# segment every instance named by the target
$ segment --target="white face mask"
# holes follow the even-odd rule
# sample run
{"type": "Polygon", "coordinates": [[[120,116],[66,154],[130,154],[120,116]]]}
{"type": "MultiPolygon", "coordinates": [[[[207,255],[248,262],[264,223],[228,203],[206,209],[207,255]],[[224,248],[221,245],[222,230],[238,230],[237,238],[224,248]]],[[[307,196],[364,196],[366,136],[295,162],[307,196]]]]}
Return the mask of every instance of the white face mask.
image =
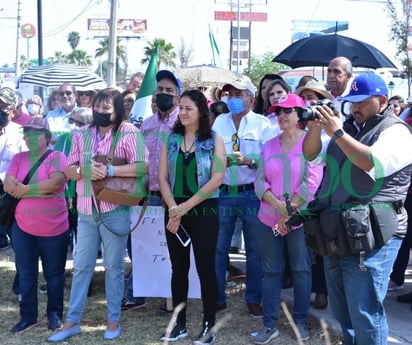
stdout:
{"type": "Polygon", "coordinates": [[[30,114],[37,114],[39,112],[40,108],[40,106],[36,104],[35,104],[32,103],[27,105],[27,109],[30,114]]]}
{"type": "Polygon", "coordinates": [[[223,96],[223,98],[222,96],[220,100],[225,103],[227,104],[228,100],[228,97],[227,96],[223,96]]]}

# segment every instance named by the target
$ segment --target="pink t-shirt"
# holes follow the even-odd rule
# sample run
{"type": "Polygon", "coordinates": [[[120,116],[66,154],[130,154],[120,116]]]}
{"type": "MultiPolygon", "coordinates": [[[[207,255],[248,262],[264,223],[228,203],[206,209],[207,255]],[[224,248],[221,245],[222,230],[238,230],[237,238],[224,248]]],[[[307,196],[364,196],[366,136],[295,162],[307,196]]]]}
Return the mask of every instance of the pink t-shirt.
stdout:
{"type": "Polygon", "coordinates": [[[275,197],[281,200],[285,200],[283,194],[288,193],[290,198],[296,194],[301,196],[307,201],[311,201],[313,198],[321,181],[323,173],[323,166],[312,166],[303,158],[302,146],[305,135],[303,135],[292,150],[288,153],[284,155],[280,142],[280,135],[266,142],[263,147],[261,161],[263,165],[263,170],[259,169],[255,184],[256,193],[261,202],[258,216],[262,223],[268,226],[272,226],[277,224],[280,216],[276,210],[268,203],[262,200],[262,196],[266,190],[271,190],[275,197]]]}
{"type": "MultiPolygon", "coordinates": [[[[37,197],[22,198],[17,206],[15,215],[17,223],[22,230],[32,235],[37,236],[49,237],[59,235],[68,230],[68,213],[64,193],[64,184],[60,189],[49,195],[44,195],[37,197]]],[[[50,175],[55,172],[63,172],[67,166],[67,160],[63,152],[53,151],[41,164],[28,184],[31,184],[48,179],[50,175]]],[[[30,151],[17,153],[13,158],[7,171],[7,175],[16,177],[18,181],[22,182],[28,173],[31,167],[37,160],[37,158],[30,157],[30,151]]]]}

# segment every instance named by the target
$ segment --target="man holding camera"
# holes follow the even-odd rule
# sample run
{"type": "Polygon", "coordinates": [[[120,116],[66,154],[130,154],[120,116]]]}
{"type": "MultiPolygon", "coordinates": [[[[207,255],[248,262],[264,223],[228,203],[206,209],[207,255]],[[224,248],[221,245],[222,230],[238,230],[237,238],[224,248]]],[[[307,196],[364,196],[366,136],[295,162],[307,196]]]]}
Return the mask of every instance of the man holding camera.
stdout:
{"type": "Polygon", "coordinates": [[[391,269],[402,239],[405,235],[407,223],[407,215],[403,206],[410,180],[412,168],[412,156],[404,150],[398,148],[412,146],[412,136],[409,127],[386,109],[388,89],[383,79],[374,73],[364,73],[355,78],[348,94],[343,100],[351,103],[351,114],[360,126],[360,131],[353,136],[343,131],[341,119],[333,114],[332,110],[326,106],[318,106],[317,118],[312,123],[303,145],[303,150],[306,159],[325,164],[324,177],[317,193],[318,201],[323,204],[325,209],[320,213],[319,231],[324,241],[326,277],[331,307],[342,328],[345,344],[370,345],[387,344],[388,328],[383,302],[385,297],[391,269]],[[321,150],[320,137],[322,128],[330,138],[326,156],[318,156],[321,150]],[[325,218],[329,220],[328,226],[324,226],[325,218]],[[333,215],[336,221],[331,221],[333,215]]]}

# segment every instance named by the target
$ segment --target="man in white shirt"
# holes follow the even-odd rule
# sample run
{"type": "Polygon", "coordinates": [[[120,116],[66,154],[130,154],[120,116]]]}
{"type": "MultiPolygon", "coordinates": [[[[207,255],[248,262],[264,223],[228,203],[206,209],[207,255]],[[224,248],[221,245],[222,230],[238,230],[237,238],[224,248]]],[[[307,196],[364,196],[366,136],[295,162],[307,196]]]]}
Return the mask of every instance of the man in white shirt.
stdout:
{"type": "MultiPolygon", "coordinates": [[[[3,182],[11,160],[15,154],[27,149],[23,139],[23,134],[20,125],[11,121],[16,111],[18,103],[18,98],[14,90],[6,87],[0,89],[0,178],[1,188],[0,193],[3,194],[2,182],[3,182]]],[[[4,250],[9,248],[7,233],[10,230],[0,227],[0,250],[4,250]]]]}
{"type": "Polygon", "coordinates": [[[219,198],[219,234],[216,255],[216,268],[218,283],[218,310],[226,309],[226,298],[225,291],[227,258],[229,253],[231,241],[235,226],[236,219],[240,218],[242,223],[246,254],[246,286],[245,297],[247,306],[253,317],[262,318],[261,300],[262,294],[262,280],[263,276],[260,252],[259,234],[256,230],[259,221],[257,215],[260,203],[255,194],[254,187],[257,165],[264,142],[274,136],[270,122],[267,118],[252,111],[256,89],[249,79],[243,78],[224,85],[221,91],[228,92],[228,103],[229,113],[219,115],[214,122],[213,130],[223,137],[228,158],[228,163],[219,198]]]}
{"type": "Polygon", "coordinates": [[[58,90],[58,97],[60,105],[59,107],[49,112],[46,117],[49,123],[50,129],[52,133],[52,142],[56,141],[58,136],[64,133],[70,132],[74,127],[70,124],[68,120],[76,106],[76,91],[73,85],[65,83],[61,85],[58,90]]]}

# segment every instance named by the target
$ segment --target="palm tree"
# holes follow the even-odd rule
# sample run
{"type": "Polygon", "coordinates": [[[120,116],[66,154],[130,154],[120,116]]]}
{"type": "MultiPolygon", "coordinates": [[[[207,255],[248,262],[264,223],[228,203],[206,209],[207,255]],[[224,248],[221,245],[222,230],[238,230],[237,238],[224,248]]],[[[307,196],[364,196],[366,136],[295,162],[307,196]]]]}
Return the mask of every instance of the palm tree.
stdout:
{"type": "Polygon", "coordinates": [[[149,62],[157,46],[159,47],[158,60],[158,71],[161,63],[162,63],[166,66],[171,67],[176,67],[174,60],[176,57],[176,53],[173,51],[174,47],[171,43],[166,43],[165,39],[159,38],[155,38],[152,42],[148,42],[148,46],[144,47],[144,54],[145,58],[141,60],[141,64],[145,64],[149,62]]]}
{"type": "Polygon", "coordinates": [[[76,49],[71,53],[67,55],[67,62],[72,63],[78,65],[87,66],[91,66],[92,64],[92,56],[88,55],[86,51],[82,50],[76,49]]]}
{"type": "MultiPolygon", "coordinates": [[[[126,63],[127,55],[125,47],[121,44],[121,39],[117,37],[116,46],[116,75],[119,77],[120,66],[119,61],[121,60],[124,66],[126,63]]],[[[101,40],[99,42],[100,47],[96,49],[95,53],[95,57],[101,57],[109,53],[109,38],[110,37],[106,36],[101,40]]]]}
{"type": "Polygon", "coordinates": [[[76,50],[77,47],[80,41],[80,35],[78,32],[74,31],[70,32],[69,32],[67,41],[72,49],[72,50],[76,50]]]}
{"type": "Polygon", "coordinates": [[[49,64],[58,63],[67,63],[68,61],[68,60],[67,56],[60,51],[56,51],[55,53],[54,51],[54,56],[47,59],[49,64]]]}

